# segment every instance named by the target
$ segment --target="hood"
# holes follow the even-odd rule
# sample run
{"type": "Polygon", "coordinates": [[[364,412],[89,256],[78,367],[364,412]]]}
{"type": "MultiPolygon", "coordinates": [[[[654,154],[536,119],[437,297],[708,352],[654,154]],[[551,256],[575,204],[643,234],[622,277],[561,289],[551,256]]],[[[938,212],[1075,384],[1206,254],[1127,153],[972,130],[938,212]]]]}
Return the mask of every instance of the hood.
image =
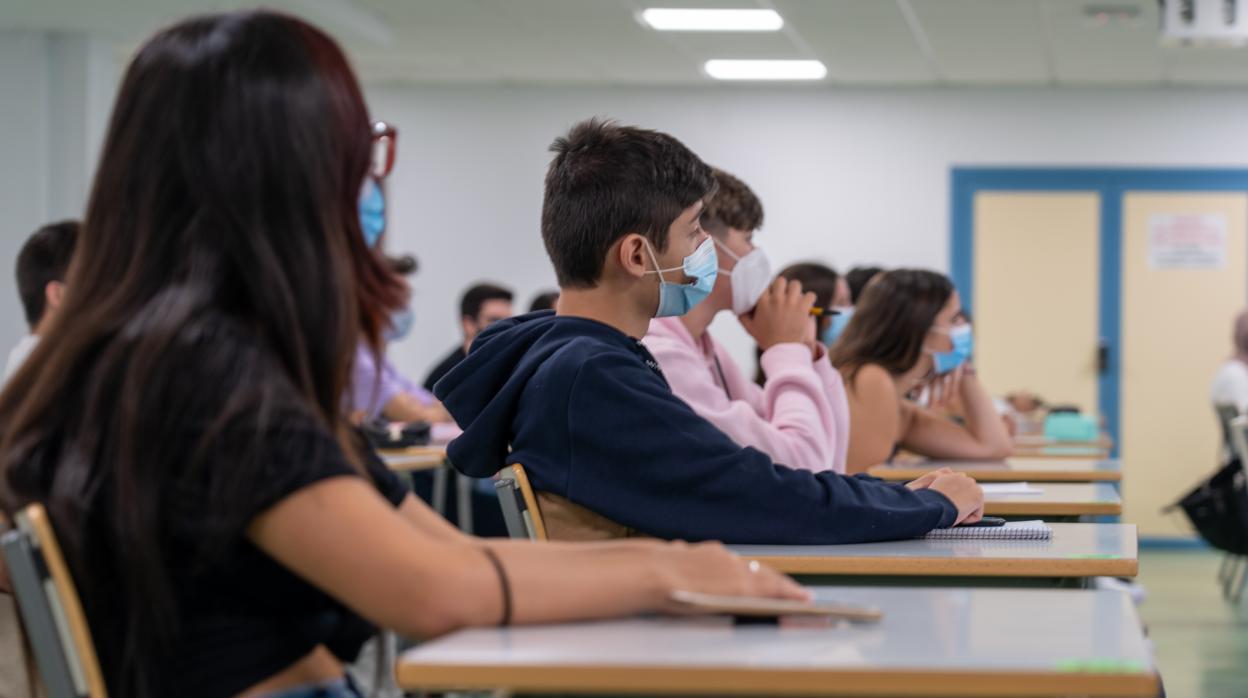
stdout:
{"type": "Polygon", "coordinates": [[[463,434],[448,445],[448,458],[457,470],[469,476],[481,478],[493,476],[504,464],[509,451],[512,425],[522,395],[529,381],[548,359],[569,344],[595,336],[626,344],[632,340],[612,327],[591,320],[569,317],[558,317],[548,309],[494,323],[475,339],[466,358],[434,386],[434,392],[463,430],[463,434]]]}

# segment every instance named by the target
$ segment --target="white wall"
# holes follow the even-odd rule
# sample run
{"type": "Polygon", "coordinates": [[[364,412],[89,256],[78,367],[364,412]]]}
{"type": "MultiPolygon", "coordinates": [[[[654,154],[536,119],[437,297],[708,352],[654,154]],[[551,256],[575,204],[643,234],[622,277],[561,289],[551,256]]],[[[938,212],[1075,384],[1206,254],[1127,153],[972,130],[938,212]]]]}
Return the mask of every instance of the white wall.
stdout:
{"type": "MultiPolygon", "coordinates": [[[[815,257],[842,269],[859,262],[948,268],[948,176],[954,164],[1197,165],[1248,166],[1248,92],[1189,90],[976,90],[696,89],[449,87],[405,88],[368,86],[371,111],[400,127],[400,155],[391,185],[391,249],[415,251],[423,266],[414,281],[417,330],[392,350],[397,364],[417,379],[458,340],[456,303],[463,288],[479,278],[501,281],[517,289],[520,307],[555,282],[538,235],[543,180],[551,140],[583,117],[602,115],[674,133],[707,160],[741,176],[760,194],[768,217],[760,238],[776,266],[815,257]]],[[[10,346],[24,329],[11,275],[17,249],[28,234],[43,221],[81,213],[121,67],[100,41],[71,36],[0,33],[0,328],[0,351],[10,346]],[[69,135],[53,144],[53,128],[69,128],[69,135]]],[[[746,362],[752,362],[750,343],[731,318],[721,318],[714,330],[746,362]]]]}
{"type": "MultiPolygon", "coordinates": [[[[817,258],[843,270],[858,262],[948,268],[949,167],[960,164],[1193,165],[1248,166],[1248,92],[1181,90],[1114,91],[980,90],[849,91],[826,89],[550,89],[497,88],[369,88],[372,112],[400,127],[400,154],[391,188],[391,248],[416,251],[423,267],[415,280],[417,331],[392,351],[398,365],[419,377],[457,339],[457,295],[472,279],[497,279],[516,288],[525,307],[534,292],[554,282],[539,236],[542,181],[552,139],[580,119],[598,114],[673,133],[708,161],[740,176],[762,197],[767,218],[759,239],[777,268],[803,258],[817,258]]],[[[732,318],[719,318],[714,330],[744,362],[753,363],[751,344],[732,318]]]]}
{"type": "Polygon", "coordinates": [[[0,222],[0,358],[27,331],[13,274],[17,253],[29,235],[38,227],[50,221],[82,216],[103,133],[115,92],[120,69],[107,43],[79,34],[0,32],[0,213],[4,214],[0,222]]]}
{"type": "Polygon", "coordinates": [[[40,35],[0,33],[0,212],[4,216],[0,220],[0,356],[4,355],[26,330],[13,274],[17,252],[28,235],[46,220],[49,200],[48,181],[49,163],[47,129],[48,94],[48,68],[46,39],[40,35]]]}

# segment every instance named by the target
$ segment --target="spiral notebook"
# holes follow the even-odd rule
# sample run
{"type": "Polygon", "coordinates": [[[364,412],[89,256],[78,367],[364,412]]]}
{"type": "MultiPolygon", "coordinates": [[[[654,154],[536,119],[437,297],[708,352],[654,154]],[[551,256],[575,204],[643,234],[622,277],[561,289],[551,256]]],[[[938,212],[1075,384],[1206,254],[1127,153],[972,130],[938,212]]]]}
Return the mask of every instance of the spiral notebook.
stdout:
{"type": "Polygon", "coordinates": [[[959,527],[936,529],[923,536],[924,539],[948,540],[953,539],[982,540],[1049,540],[1052,535],[1052,529],[1044,522],[1040,520],[1032,521],[1008,522],[1001,526],[981,527],[959,527]]]}

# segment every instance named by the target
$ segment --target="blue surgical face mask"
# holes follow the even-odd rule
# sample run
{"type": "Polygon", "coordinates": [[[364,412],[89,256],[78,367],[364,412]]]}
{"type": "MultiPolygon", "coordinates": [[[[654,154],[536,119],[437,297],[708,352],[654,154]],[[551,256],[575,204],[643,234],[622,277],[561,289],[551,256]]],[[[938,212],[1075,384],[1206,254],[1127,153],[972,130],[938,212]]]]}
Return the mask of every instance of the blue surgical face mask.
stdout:
{"type": "Polygon", "coordinates": [[[655,267],[645,274],[659,274],[660,284],[659,305],[653,317],[682,316],[707,297],[712,291],[718,271],[718,262],[713,241],[708,237],[694,252],[684,258],[682,266],[668,269],[661,269],[654,251],[648,240],[644,241],[655,267]],[[663,279],[663,273],[682,272],[686,275],[693,278],[694,282],[690,284],[669,283],[663,279]]]}
{"type": "Polygon", "coordinates": [[[934,371],[939,375],[949,374],[969,360],[973,352],[973,334],[970,324],[960,324],[947,331],[939,328],[933,328],[932,331],[949,336],[952,344],[952,350],[947,352],[940,352],[928,351],[932,355],[934,371]]]}
{"type": "Polygon", "coordinates": [[[821,339],[824,345],[829,347],[838,340],[843,333],[854,313],[854,308],[850,306],[832,308],[839,313],[832,316],[828,326],[825,330],[821,339]]]}
{"type": "Polygon", "coordinates": [[[385,229],[385,201],[380,188],[370,176],[364,183],[359,202],[359,213],[362,231],[366,242],[369,247],[375,247],[385,229]]]}
{"type": "Polygon", "coordinates": [[[409,334],[415,322],[415,315],[409,306],[392,313],[390,317],[390,323],[384,332],[384,337],[387,342],[392,342],[401,340],[409,334]]]}

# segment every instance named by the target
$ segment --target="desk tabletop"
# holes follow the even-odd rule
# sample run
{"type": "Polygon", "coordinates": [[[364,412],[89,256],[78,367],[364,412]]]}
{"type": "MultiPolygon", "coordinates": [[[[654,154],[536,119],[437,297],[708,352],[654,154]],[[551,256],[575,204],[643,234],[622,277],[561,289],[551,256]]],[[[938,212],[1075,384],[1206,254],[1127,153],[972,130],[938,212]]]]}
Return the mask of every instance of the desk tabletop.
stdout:
{"type": "Polygon", "coordinates": [[[1122,514],[1122,500],[1115,486],[1108,482],[1069,483],[1065,482],[1042,482],[1031,484],[1033,488],[1040,490],[1040,494],[1003,494],[985,493],[985,514],[999,516],[1082,516],[1105,515],[1115,516],[1122,514]]]}
{"type": "Polygon", "coordinates": [[[936,540],[916,539],[878,543],[836,545],[729,545],[737,553],[789,574],[855,576],[925,576],[1082,578],[1098,576],[1134,577],[1138,572],[1138,543],[1136,526],[1127,524],[1050,523],[1053,532],[1050,540],[936,540]]]}
{"type": "Polygon", "coordinates": [[[501,688],[527,692],[600,692],[721,695],[727,694],[929,696],[1156,696],[1158,682],[1137,614],[1127,594],[1110,591],[816,587],[819,600],[878,606],[884,613],[881,623],[814,627],[734,625],[725,618],[651,618],[559,625],[464,630],[405,652],[397,666],[398,683],[403,690],[487,690],[501,688]]]}
{"type": "Polygon", "coordinates": [[[1075,459],[1093,459],[1108,458],[1111,452],[1110,448],[1092,445],[1066,444],[1055,444],[1042,446],[1016,446],[1011,458],[1075,459]]]}
{"type": "Polygon", "coordinates": [[[389,468],[396,471],[413,471],[432,470],[442,467],[446,460],[447,455],[445,446],[416,446],[402,449],[380,449],[378,453],[389,468]]]}
{"type": "Polygon", "coordinates": [[[910,481],[936,468],[947,467],[967,474],[979,481],[990,482],[1023,481],[1046,482],[1071,482],[1120,481],[1122,477],[1120,460],[1116,459],[1053,459],[1028,458],[994,461],[952,461],[932,460],[879,465],[871,467],[867,473],[891,481],[910,481]]]}

